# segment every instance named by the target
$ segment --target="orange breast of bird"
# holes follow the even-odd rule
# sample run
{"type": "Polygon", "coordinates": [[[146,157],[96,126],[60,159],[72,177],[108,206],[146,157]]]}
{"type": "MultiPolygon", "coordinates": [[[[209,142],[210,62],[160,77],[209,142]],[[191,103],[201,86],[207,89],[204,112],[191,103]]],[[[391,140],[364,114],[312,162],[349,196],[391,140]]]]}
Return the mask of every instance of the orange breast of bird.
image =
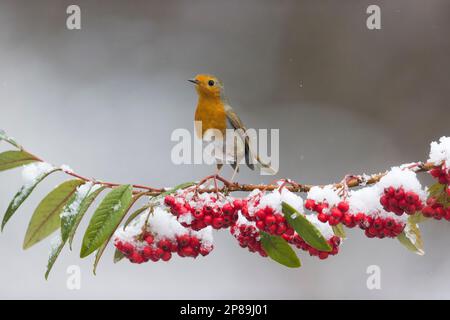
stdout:
{"type": "Polygon", "coordinates": [[[207,130],[212,129],[220,130],[224,136],[227,127],[226,114],[225,110],[224,105],[220,98],[200,98],[197,107],[195,114],[195,121],[200,121],[202,124],[202,129],[200,130],[196,127],[196,133],[199,138],[203,138],[203,136],[207,130]]]}

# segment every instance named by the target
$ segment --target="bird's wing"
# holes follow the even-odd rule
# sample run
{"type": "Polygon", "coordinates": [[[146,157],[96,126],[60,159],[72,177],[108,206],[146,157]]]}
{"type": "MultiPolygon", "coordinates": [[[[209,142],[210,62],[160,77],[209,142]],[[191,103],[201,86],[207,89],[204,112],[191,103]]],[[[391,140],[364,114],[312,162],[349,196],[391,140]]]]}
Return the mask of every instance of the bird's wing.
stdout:
{"type": "Polygon", "coordinates": [[[254,160],[256,160],[259,165],[266,169],[273,174],[276,172],[271,168],[270,164],[265,163],[260,159],[258,153],[252,150],[248,135],[244,134],[247,130],[245,126],[242,121],[229,104],[225,104],[225,110],[228,122],[235,130],[242,129],[238,131],[241,137],[245,143],[245,161],[248,167],[252,170],[254,170],[254,160]]]}
{"type": "Polygon", "coordinates": [[[227,121],[232,128],[239,131],[238,132],[240,137],[244,143],[245,145],[245,161],[248,167],[252,170],[254,170],[254,166],[252,157],[252,153],[250,149],[250,144],[248,136],[245,135],[246,128],[242,121],[239,117],[234,111],[230,105],[226,104],[224,108],[226,113],[227,121]]]}

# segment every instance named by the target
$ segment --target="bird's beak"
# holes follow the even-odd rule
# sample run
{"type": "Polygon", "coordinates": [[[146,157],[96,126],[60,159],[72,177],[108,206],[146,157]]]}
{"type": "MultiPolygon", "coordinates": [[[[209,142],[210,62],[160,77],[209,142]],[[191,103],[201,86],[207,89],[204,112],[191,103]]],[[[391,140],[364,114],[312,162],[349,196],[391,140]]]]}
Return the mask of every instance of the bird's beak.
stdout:
{"type": "Polygon", "coordinates": [[[188,81],[197,85],[199,82],[198,80],[194,79],[189,79],[188,81]]]}

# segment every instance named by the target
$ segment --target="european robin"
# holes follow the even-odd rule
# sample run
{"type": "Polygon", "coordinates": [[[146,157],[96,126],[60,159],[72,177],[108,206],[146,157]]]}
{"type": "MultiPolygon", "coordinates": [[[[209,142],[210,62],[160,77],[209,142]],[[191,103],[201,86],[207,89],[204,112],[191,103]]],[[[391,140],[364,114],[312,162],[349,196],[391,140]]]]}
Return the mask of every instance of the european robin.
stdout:
{"type": "Polygon", "coordinates": [[[254,152],[248,135],[246,135],[247,130],[240,118],[233,110],[225,96],[223,83],[217,77],[206,74],[199,74],[193,79],[188,80],[194,84],[198,95],[198,103],[195,113],[196,129],[196,133],[199,138],[204,140],[210,131],[219,131],[221,139],[217,139],[216,135],[214,142],[219,148],[215,149],[215,154],[218,172],[221,169],[224,163],[230,164],[235,170],[235,174],[239,169],[239,165],[245,157],[245,164],[253,171],[256,164],[274,174],[274,170],[269,165],[262,162],[256,152],[254,152]],[[231,131],[226,129],[232,129],[234,134],[232,138],[227,140],[227,135],[231,131]],[[234,148],[226,148],[226,144],[234,140],[234,148]],[[197,125],[201,123],[201,128],[197,125]],[[216,153],[221,150],[223,152],[216,153]]]}

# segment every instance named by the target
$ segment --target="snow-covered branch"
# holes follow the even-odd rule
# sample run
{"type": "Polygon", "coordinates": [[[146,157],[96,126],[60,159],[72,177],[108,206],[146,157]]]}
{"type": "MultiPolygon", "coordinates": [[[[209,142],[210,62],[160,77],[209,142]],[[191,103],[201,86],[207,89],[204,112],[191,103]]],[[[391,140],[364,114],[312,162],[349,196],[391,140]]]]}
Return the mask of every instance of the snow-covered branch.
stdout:
{"type": "Polygon", "coordinates": [[[83,258],[95,252],[94,271],[110,240],[114,242],[116,249],[114,261],[118,261],[125,257],[133,263],[168,261],[175,255],[194,258],[208,255],[213,248],[213,230],[228,230],[242,247],[263,257],[268,257],[288,267],[300,267],[300,261],[293,248],[308,252],[312,256],[322,259],[338,254],[346,228],[360,228],[368,238],[397,238],[404,246],[418,254],[424,254],[423,246],[418,224],[428,218],[450,221],[450,138],[442,137],[438,142],[432,142],[429,157],[426,162],[417,162],[400,165],[382,173],[353,175],[346,175],[340,182],[314,186],[297,182],[290,179],[280,179],[269,184],[247,184],[229,181],[218,175],[210,175],[198,182],[183,183],[174,188],[161,188],[135,184],[124,184],[108,182],[80,175],[67,166],[53,166],[28,151],[0,130],[0,140],[12,145],[16,149],[0,153],[0,171],[21,167],[24,184],[14,197],[7,209],[2,222],[2,229],[32,192],[47,176],[60,171],[74,179],[66,181],[50,192],[39,204],[32,218],[24,240],[24,249],[29,248],[59,229],[52,244],[46,278],[66,242],[71,246],[78,226],[94,200],[105,190],[109,190],[92,216],[84,236],[80,254],[83,258]],[[433,186],[423,187],[416,173],[430,173],[437,181],[433,186]],[[128,213],[141,197],[147,201],[134,212],[128,213]],[[233,197],[231,192],[248,192],[246,197],[233,197]]]}

